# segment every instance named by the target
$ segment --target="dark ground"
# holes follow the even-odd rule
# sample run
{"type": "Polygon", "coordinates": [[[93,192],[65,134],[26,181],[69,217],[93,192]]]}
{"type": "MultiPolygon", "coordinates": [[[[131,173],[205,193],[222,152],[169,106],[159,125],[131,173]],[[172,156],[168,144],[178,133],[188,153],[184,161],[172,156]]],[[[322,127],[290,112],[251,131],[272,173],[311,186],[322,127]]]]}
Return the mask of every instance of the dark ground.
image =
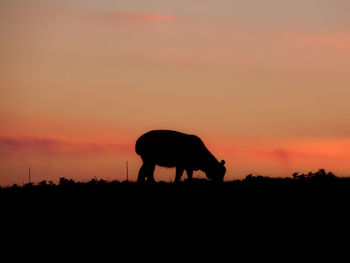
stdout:
{"type": "Polygon", "coordinates": [[[313,173],[296,175],[291,178],[272,178],[249,175],[243,180],[215,184],[205,180],[186,181],[176,184],[161,182],[150,184],[97,180],[82,183],[62,178],[58,184],[43,182],[34,185],[14,186],[0,189],[2,238],[11,248],[26,240],[25,245],[29,244],[35,247],[61,248],[55,255],[65,254],[68,245],[73,251],[80,245],[93,247],[83,250],[81,255],[90,255],[100,245],[99,256],[107,254],[116,260],[121,259],[121,255],[126,248],[132,251],[127,255],[131,260],[137,257],[145,258],[148,254],[161,256],[160,251],[168,251],[164,260],[181,255],[178,259],[184,261],[188,254],[206,259],[207,255],[214,254],[213,260],[218,261],[219,257],[224,255],[228,260],[236,260],[239,253],[248,259],[252,257],[262,258],[263,253],[277,257],[277,251],[285,251],[280,261],[295,256],[299,261],[298,253],[306,251],[313,256],[328,251],[332,245],[338,248],[347,242],[349,234],[349,222],[350,178],[339,178],[322,170],[313,173]],[[6,230],[10,231],[11,235],[4,237],[6,230]],[[316,251],[310,248],[317,243],[316,251]]]}
{"type": "Polygon", "coordinates": [[[26,184],[22,186],[13,185],[13,186],[0,188],[0,197],[3,204],[14,202],[18,204],[38,205],[48,203],[45,207],[50,208],[50,204],[61,203],[69,206],[75,202],[80,202],[80,206],[91,204],[98,202],[100,206],[109,205],[113,207],[150,207],[167,209],[173,207],[189,208],[212,207],[223,207],[228,210],[234,207],[247,208],[249,204],[255,206],[273,206],[281,203],[304,206],[308,203],[323,205],[336,200],[346,202],[350,199],[350,178],[339,178],[330,172],[320,169],[319,171],[306,174],[295,173],[292,177],[282,178],[273,178],[249,175],[242,180],[227,181],[223,183],[213,183],[204,179],[194,179],[190,181],[186,180],[178,184],[163,182],[138,184],[134,182],[126,182],[98,180],[94,179],[84,183],[61,177],[58,184],[44,181],[36,184],[26,184]]]}

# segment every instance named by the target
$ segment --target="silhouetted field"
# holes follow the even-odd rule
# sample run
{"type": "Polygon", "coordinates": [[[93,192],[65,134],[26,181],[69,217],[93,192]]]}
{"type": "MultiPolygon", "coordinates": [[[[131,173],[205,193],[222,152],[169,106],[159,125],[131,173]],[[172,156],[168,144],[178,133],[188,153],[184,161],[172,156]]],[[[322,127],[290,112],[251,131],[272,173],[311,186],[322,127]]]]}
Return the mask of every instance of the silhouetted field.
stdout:
{"type": "Polygon", "coordinates": [[[326,172],[323,168],[316,172],[312,172],[305,174],[294,173],[292,177],[278,178],[273,178],[265,176],[253,176],[251,173],[241,180],[226,181],[222,183],[215,183],[205,179],[198,179],[186,180],[176,183],[160,181],[155,183],[140,183],[125,181],[119,181],[115,180],[111,181],[93,179],[87,182],[77,182],[71,179],[61,177],[57,185],[51,181],[42,181],[38,183],[29,183],[22,186],[14,185],[7,187],[0,187],[0,194],[56,194],[106,194],[131,193],[136,194],[146,191],[150,194],[164,191],[164,194],[168,194],[174,191],[180,190],[190,193],[196,191],[213,191],[226,192],[256,191],[263,192],[268,189],[275,191],[290,189],[290,190],[313,189],[334,189],[334,187],[338,187],[350,190],[350,177],[337,177],[331,172],[326,172]]]}
{"type": "Polygon", "coordinates": [[[1,187],[0,192],[1,210],[3,217],[10,217],[9,221],[18,222],[15,226],[26,226],[26,221],[31,220],[36,222],[37,229],[44,232],[48,229],[63,226],[70,229],[74,232],[77,226],[86,225],[86,231],[93,229],[98,232],[103,228],[106,234],[112,229],[117,233],[124,231],[128,232],[132,229],[148,229],[152,232],[153,228],[166,230],[173,229],[196,229],[197,233],[205,235],[209,229],[214,232],[221,228],[221,234],[229,229],[234,233],[257,233],[264,231],[264,236],[270,235],[272,231],[278,232],[288,226],[288,230],[297,225],[309,229],[316,226],[318,221],[328,224],[327,218],[332,217],[336,222],[346,221],[350,197],[350,178],[341,178],[322,170],[305,174],[295,174],[291,177],[285,178],[273,178],[249,175],[243,179],[216,183],[202,179],[186,180],[177,184],[168,182],[142,183],[99,180],[94,179],[87,182],[77,182],[62,177],[57,184],[50,182],[43,181],[39,183],[20,186],[1,187]],[[40,224],[46,225],[44,229],[40,224]]]}

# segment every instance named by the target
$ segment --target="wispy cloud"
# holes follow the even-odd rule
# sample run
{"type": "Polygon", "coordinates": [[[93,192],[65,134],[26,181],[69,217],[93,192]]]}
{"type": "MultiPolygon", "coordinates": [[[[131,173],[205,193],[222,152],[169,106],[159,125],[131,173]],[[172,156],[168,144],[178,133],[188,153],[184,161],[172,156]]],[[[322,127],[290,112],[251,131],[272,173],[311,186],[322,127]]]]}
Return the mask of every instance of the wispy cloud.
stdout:
{"type": "Polygon", "coordinates": [[[262,157],[272,159],[277,161],[282,164],[287,165],[288,165],[291,153],[286,150],[282,149],[273,149],[271,150],[253,150],[249,151],[249,155],[262,157]]]}
{"type": "Polygon", "coordinates": [[[85,142],[73,142],[51,138],[46,138],[26,136],[22,136],[20,137],[0,137],[0,155],[4,157],[8,156],[12,156],[21,153],[26,153],[36,155],[75,155],[98,154],[104,153],[113,154],[124,153],[133,151],[133,147],[128,145],[113,143],[85,142]]]}

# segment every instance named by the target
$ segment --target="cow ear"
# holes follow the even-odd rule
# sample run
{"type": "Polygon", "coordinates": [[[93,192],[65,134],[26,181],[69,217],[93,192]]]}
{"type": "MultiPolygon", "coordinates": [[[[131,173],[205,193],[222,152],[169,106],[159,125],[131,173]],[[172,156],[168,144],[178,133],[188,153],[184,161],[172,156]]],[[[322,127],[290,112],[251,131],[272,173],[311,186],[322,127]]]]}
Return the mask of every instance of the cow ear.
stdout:
{"type": "Polygon", "coordinates": [[[225,165],[225,161],[223,159],[220,164],[223,165],[225,165]]]}

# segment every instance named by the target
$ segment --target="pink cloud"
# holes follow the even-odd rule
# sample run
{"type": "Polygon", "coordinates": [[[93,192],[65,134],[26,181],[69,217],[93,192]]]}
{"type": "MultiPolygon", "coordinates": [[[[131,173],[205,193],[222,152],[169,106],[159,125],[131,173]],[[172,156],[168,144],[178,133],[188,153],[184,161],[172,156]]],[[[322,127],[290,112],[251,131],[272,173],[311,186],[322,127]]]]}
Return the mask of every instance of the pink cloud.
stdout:
{"type": "Polygon", "coordinates": [[[119,21],[146,21],[169,20],[178,19],[179,17],[173,15],[154,13],[134,13],[118,11],[106,11],[98,10],[94,11],[81,9],[77,9],[57,7],[51,7],[51,8],[43,6],[34,8],[32,7],[19,7],[14,6],[14,7],[6,9],[6,12],[2,12],[1,14],[12,16],[23,17],[51,19],[67,19],[65,20],[77,19],[81,20],[88,19],[98,20],[119,21]]]}
{"type": "Polygon", "coordinates": [[[136,26],[152,23],[168,21],[178,19],[178,17],[170,15],[162,14],[137,13],[114,12],[95,11],[97,12],[82,12],[74,17],[81,17],[80,21],[85,21],[91,23],[98,24],[100,23],[111,26],[126,26],[131,25],[136,26]]]}
{"type": "Polygon", "coordinates": [[[221,153],[222,158],[226,158],[228,163],[232,162],[244,166],[253,166],[257,164],[262,165],[279,165],[278,169],[282,168],[293,169],[311,168],[316,169],[323,167],[340,171],[348,171],[350,158],[350,141],[348,138],[340,139],[319,139],[315,138],[299,139],[288,138],[282,139],[265,139],[243,138],[239,140],[234,139],[226,141],[225,145],[222,143],[216,147],[214,152],[221,153]]]}
{"type": "Polygon", "coordinates": [[[318,33],[308,32],[310,33],[305,32],[291,33],[278,34],[273,37],[276,39],[278,39],[294,45],[304,46],[317,47],[326,47],[346,49],[350,48],[350,32],[322,32],[318,33]]]}
{"type": "MultiPolygon", "coordinates": [[[[112,16],[113,17],[121,19],[125,19],[142,20],[169,20],[176,19],[179,17],[169,15],[161,14],[157,14],[139,13],[114,13],[116,14],[111,14],[112,16]]],[[[106,15],[108,14],[103,14],[106,15]]],[[[103,15],[102,13],[101,15],[103,15]]]]}

